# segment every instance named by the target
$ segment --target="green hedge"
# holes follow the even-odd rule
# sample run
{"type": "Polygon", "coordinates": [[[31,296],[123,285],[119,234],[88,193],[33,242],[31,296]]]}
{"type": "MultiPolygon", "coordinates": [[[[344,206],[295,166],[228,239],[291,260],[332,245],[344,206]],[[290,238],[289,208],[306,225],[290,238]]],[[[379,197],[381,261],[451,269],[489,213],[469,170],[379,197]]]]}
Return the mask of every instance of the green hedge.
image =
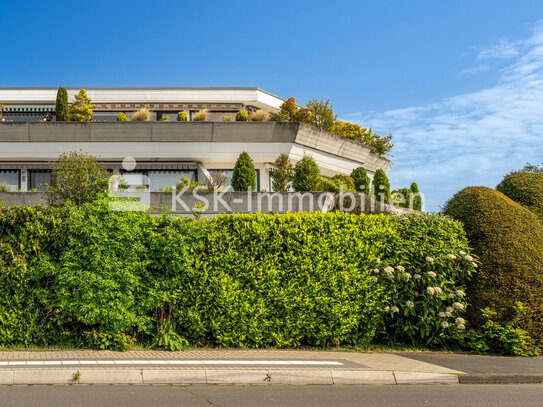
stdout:
{"type": "Polygon", "coordinates": [[[469,250],[460,223],[434,215],[395,216],[307,213],[280,215],[236,215],[197,219],[163,217],[155,218],[144,212],[111,212],[106,202],[75,208],[0,208],[0,305],[0,345],[25,344],[87,346],[122,349],[135,342],[175,349],[184,344],[236,347],[366,345],[377,337],[388,342],[439,345],[460,328],[454,322],[463,312],[466,302],[461,293],[473,267],[457,257],[469,250]],[[462,305],[448,316],[438,315],[456,303],[462,305]],[[427,287],[439,287],[439,292],[428,294],[427,287]]]}
{"type": "Polygon", "coordinates": [[[514,172],[505,176],[501,183],[495,188],[514,201],[524,206],[537,215],[543,221],[543,174],[520,172],[514,172]]]}
{"type": "Polygon", "coordinates": [[[470,295],[474,313],[488,307],[497,313],[496,321],[503,324],[514,318],[516,302],[520,301],[526,308],[526,314],[519,318],[519,326],[527,331],[536,342],[543,344],[543,226],[536,215],[499,192],[485,187],[468,187],[454,195],[444,208],[444,213],[463,222],[468,237],[475,252],[480,258],[482,264],[470,287],[470,295]]]}

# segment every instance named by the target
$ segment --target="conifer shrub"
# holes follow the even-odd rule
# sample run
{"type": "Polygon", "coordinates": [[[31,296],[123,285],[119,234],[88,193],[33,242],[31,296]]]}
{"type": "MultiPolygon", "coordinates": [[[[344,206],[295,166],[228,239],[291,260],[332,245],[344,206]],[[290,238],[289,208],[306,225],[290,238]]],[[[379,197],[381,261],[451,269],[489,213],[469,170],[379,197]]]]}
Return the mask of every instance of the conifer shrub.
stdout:
{"type": "Polygon", "coordinates": [[[388,178],[385,173],[382,169],[379,169],[375,172],[372,184],[373,190],[373,196],[379,201],[383,201],[386,203],[390,203],[390,186],[388,178]]]}
{"type": "Polygon", "coordinates": [[[179,111],[177,115],[176,121],[188,121],[188,117],[185,111],[179,111]]]}
{"type": "Polygon", "coordinates": [[[287,154],[281,153],[277,158],[274,163],[274,169],[272,173],[272,190],[282,192],[287,192],[292,181],[294,171],[294,167],[289,158],[287,154]]]}
{"type": "Polygon", "coordinates": [[[123,112],[121,112],[117,115],[116,120],[117,121],[128,121],[126,114],[123,112]]]}
{"type": "Polygon", "coordinates": [[[235,117],[235,121],[248,121],[249,117],[248,118],[248,113],[244,110],[240,110],[242,111],[238,111],[235,117]]]}
{"type": "Polygon", "coordinates": [[[319,168],[314,159],[308,155],[304,155],[302,159],[295,164],[294,173],[292,185],[295,190],[300,192],[309,191],[317,191],[321,190],[321,180],[319,168]]]}
{"type": "Polygon", "coordinates": [[[543,174],[539,173],[520,172],[513,172],[505,176],[496,189],[514,201],[520,204],[528,209],[538,216],[543,221],[543,174]]]}
{"type": "Polygon", "coordinates": [[[56,121],[68,121],[69,117],[69,113],[68,96],[67,91],[65,87],[60,87],[57,92],[56,104],[55,113],[56,117],[56,121]]]}
{"type": "Polygon", "coordinates": [[[355,191],[363,193],[366,195],[370,195],[370,180],[365,169],[362,167],[356,167],[352,172],[350,176],[353,180],[355,191]]]}
{"type": "Polygon", "coordinates": [[[256,173],[254,165],[252,160],[248,154],[244,150],[238,158],[235,165],[232,178],[231,184],[234,191],[241,191],[256,190],[256,173]]]}
{"type": "Polygon", "coordinates": [[[475,253],[480,257],[481,265],[469,288],[471,307],[471,318],[477,318],[480,310],[488,308],[496,313],[495,319],[497,323],[505,324],[515,316],[515,305],[519,301],[524,305],[526,312],[518,321],[518,327],[526,330],[536,342],[543,343],[543,262],[543,225],[536,215],[498,191],[483,187],[467,187],[456,194],[446,203],[443,213],[462,222],[475,253]]]}

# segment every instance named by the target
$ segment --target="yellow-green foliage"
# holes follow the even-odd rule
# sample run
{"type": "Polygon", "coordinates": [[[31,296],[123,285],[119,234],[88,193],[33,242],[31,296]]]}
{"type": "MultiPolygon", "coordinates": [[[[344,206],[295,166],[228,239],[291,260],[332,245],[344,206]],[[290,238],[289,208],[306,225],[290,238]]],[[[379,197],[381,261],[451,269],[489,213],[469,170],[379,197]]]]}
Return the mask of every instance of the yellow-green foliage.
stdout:
{"type": "Polygon", "coordinates": [[[501,183],[495,188],[516,202],[527,208],[543,220],[543,174],[523,172],[513,172],[504,177],[501,183]]]}
{"type": "Polygon", "coordinates": [[[126,121],[128,120],[126,114],[123,112],[121,112],[117,115],[116,120],[117,121],[126,121]]]}
{"type": "Polygon", "coordinates": [[[238,111],[235,117],[235,121],[248,121],[248,113],[244,110],[240,110],[242,111],[238,111]]]}
{"type": "Polygon", "coordinates": [[[93,110],[95,107],[90,98],[88,97],[85,89],[81,89],[78,94],[75,95],[75,100],[70,107],[69,112],[71,121],[87,122],[91,121],[92,117],[93,110]]]}
{"type": "Polygon", "coordinates": [[[182,112],[178,112],[176,121],[188,121],[188,119],[187,115],[185,111],[180,111],[182,112]]]}
{"type": "Polygon", "coordinates": [[[160,120],[161,121],[170,121],[170,120],[169,116],[165,115],[161,117],[160,120]]]}
{"type": "Polygon", "coordinates": [[[223,116],[222,121],[225,122],[230,122],[232,121],[232,117],[230,116],[223,116]]]}
{"type": "Polygon", "coordinates": [[[482,264],[470,287],[473,313],[487,307],[497,312],[497,322],[504,323],[513,317],[516,301],[522,302],[526,308],[526,315],[519,319],[519,327],[525,329],[535,341],[543,342],[543,226],[536,215],[498,191],[483,187],[468,187],[454,195],[447,203],[444,209],[445,214],[463,222],[468,237],[475,252],[479,257],[482,264]]]}

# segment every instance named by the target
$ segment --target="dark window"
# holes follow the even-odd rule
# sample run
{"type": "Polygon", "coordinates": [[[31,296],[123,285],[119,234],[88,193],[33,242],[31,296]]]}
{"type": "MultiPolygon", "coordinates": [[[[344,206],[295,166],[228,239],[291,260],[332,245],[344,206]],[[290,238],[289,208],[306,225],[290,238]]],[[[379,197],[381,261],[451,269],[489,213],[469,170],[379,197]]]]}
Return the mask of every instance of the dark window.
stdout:
{"type": "Polygon", "coordinates": [[[51,170],[28,170],[28,177],[29,181],[28,184],[28,188],[31,192],[33,190],[40,191],[46,191],[47,185],[51,185],[51,170]]]}
{"type": "Polygon", "coordinates": [[[20,189],[20,170],[4,170],[0,169],[0,185],[8,187],[9,191],[15,192],[20,189]]]}

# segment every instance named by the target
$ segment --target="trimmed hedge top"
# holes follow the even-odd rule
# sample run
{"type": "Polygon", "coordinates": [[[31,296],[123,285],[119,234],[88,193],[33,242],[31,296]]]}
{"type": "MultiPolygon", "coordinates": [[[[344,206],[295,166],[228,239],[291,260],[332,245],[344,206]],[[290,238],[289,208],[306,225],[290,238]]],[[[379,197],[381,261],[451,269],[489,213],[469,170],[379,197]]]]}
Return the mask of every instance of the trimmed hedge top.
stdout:
{"type": "Polygon", "coordinates": [[[483,187],[468,187],[454,195],[445,206],[443,213],[463,222],[468,237],[482,264],[470,287],[473,309],[477,310],[488,307],[496,311],[499,322],[505,322],[513,318],[515,302],[520,301],[527,307],[527,314],[523,318],[520,325],[525,328],[536,341],[543,343],[543,226],[536,215],[498,191],[483,187]]]}
{"type": "Polygon", "coordinates": [[[516,202],[524,206],[537,215],[541,219],[543,220],[543,174],[522,172],[514,172],[505,176],[501,183],[497,185],[496,189],[504,194],[516,202]]]}

